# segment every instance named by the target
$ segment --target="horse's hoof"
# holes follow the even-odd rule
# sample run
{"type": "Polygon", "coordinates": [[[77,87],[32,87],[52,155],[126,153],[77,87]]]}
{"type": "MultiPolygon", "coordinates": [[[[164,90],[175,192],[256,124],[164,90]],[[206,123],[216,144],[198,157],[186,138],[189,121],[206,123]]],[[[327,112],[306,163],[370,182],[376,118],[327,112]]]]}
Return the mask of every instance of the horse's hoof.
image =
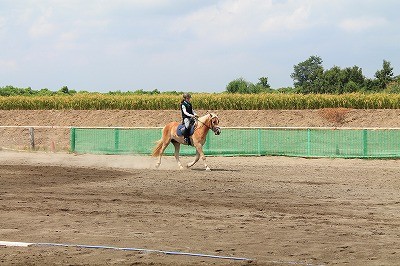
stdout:
{"type": "Polygon", "coordinates": [[[156,164],[155,167],[157,170],[159,168],[160,164],[156,164]]]}
{"type": "Polygon", "coordinates": [[[212,170],[208,167],[204,170],[209,171],[210,171],[212,170]]]}

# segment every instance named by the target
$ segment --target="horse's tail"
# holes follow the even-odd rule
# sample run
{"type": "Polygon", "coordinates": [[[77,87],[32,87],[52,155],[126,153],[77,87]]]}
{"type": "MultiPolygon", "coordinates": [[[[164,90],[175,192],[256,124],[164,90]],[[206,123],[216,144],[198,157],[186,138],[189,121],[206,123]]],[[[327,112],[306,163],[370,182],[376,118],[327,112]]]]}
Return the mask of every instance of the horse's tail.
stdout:
{"type": "Polygon", "coordinates": [[[161,139],[157,141],[156,144],[156,145],[153,150],[152,155],[153,157],[157,157],[161,155],[161,152],[163,144],[163,140],[161,139]]]}

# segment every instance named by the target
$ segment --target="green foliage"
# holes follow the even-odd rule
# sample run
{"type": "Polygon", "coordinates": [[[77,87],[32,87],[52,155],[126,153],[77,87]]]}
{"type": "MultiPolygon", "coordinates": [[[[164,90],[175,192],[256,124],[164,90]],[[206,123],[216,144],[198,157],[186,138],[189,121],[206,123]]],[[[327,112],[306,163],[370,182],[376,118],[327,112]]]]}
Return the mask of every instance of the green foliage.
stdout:
{"type": "MultiPolygon", "coordinates": [[[[4,87],[0,87],[0,96],[14,96],[18,95],[31,96],[41,96],[64,95],[85,94],[89,94],[92,92],[85,91],[78,91],[70,89],[66,86],[64,86],[57,91],[52,91],[46,88],[38,90],[32,90],[30,87],[26,88],[21,88],[10,86],[6,86],[4,87]]],[[[113,91],[108,92],[107,94],[112,95],[155,95],[162,94],[181,95],[184,93],[176,91],[165,92],[161,93],[157,88],[151,91],[147,91],[140,89],[141,90],[121,92],[121,90],[113,91]]],[[[97,94],[95,91],[91,94],[97,94]]]]}
{"type": "Polygon", "coordinates": [[[259,82],[255,85],[258,85],[264,88],[269,89],[271,88],[270,84],[268,82],[268,77],[261,77],[260,79],[259,77],[259,82]]]}
{"type": "Polygon", "coordinates": [[[400,76],[398,76],[393,78],[394,80],[392,82],[388,83],[385,89],[384,90],[385,93],[395,93],[400,94],[400,76]]]}
{"type": "Polygon", "coordinates": [[[299,88],[301,93],[318,93],[318,89],[321,77],[323,73],[322,59],[318,56],[311,56],[310,58],[294,66],[294,71],[291,75],[291,77],[294,81],[295,88],[299,88]]]}
{"type": "Polygon", "coordinates": [[[146,91],[142,89],[138,89],[140,90],[132,91],[134,92],[130,91],[122,92],[121,90],[113,91],[109,91],[108,94],[113,95],[155,95],[160,94],[160,91],[156,89],[155,89],[151,91],[146,91]]]}
{"type": "Polygon", "coordinates": [[[279,88],[275,90],[275,92],[280,93],[288,93],[286,94],[294,93],[298,93],[298,92],[295,88],[291,87],[281,87],[283,88],[279,88]]]}
{"type": "Polygon", "coordinates": [[[37,95],[42,96],[49,96],[54,95],[54,92],[53,92],[46,88],[42,89],[37,92],[37,95]]]}
{"type": "Polygon", "coordinates": [[[67,95],[71,95],[77,93],[75,90],[69,90],[67,86],[63,86],[61,89],[56,92],[50,91],[49,89],[45,88],[38,90],[33,90],[29,87],[25,88],[19,88],[11,86],[7,86],[3,87],[0,87],[0,96],[15,96],[19,95],[28,96],[45,96],[45,95],[49,96],[59,94],[67,95]]]}
{"type": "Polygon", "coordinates": [[[58,93],[63,94],[68,94],[69,92],[69,90],[67,86],[63,86],[58,92],[58,93]]]}
{"type": "Polygon", "coordinates": [[[242,78],[238,78],[230,82],[229,83],[226,88],[226,91],[229,93],[247,93],[249,90],[249,82],[248,82],[242,78]]]}
{"type": "Polygon", "coordinates": [[[362,69],[356,66],[350,67],[343,69],[337,66],[335,66],[330,69],[325,70],[321,76],[319,85],[320,89],[317,91],[320,93],[336,94],[356,92],[357,91],[364,86],[365,78],[362,73],[362,69]]]}
{"type": "Polygon", "coordinates": [[[381,92],[394,80],[393,75],[393,69],[388,61],[384,60],[382,68],[375,73],[375,79],[367,79],[363,74],[361,68],[357,66],[349,67],[342,69],[336,65],[330,69],[326,70],[325,71],[322,65],[322,59],[317,56],[311,56],[310,58],[294,66],[294,71],[291,75],[294,82],[295,91],[304,94],[312,93],[335,94],[339,94],[357,92],[381,92]]]}
{"type": "Polygon", "coordinates": [[[24,95],[32,95],[34,92],[30,87],[26,88],[18,88],[11,86],[0,87],[0,96],[7,96],[24,95]]]}
{"type": "Polygon", "coordinates": [[[377,80],[378,85],[381,90],[384,90],[388,84],[392,81],[393,81],[393,76],[394,76],[393,72],[393,68],[391,67],[391,63],[385,60],[383,60],[383,62],[382,69],[377,71],[375,74],[375,76],[377,80]]]}
{"type": "Polygon", "coordinates": [[[264,77],[261,77],[263,78],[259,78],[260,82],[256,84],[249,82],[242,78],[239,78],[232,81],[226,86],[226,92],[231,93],[249,94],[271,92],[270,86],[268,83],[268,78],[264,77]]]}

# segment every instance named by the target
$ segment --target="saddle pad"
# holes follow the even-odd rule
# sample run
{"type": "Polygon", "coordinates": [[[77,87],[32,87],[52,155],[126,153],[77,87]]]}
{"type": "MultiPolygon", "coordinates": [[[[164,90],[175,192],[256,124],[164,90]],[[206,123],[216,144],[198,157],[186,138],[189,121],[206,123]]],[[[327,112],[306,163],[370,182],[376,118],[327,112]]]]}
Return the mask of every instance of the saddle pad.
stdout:
{"type": "MultiPolygon", "coordinates": [[[[185,129],[184,124],[180,124],[179,126],[178,124],[177,131],[178,132],[176,132],[178,136],[183,136],[183,132],[185,129]]],[[[190,134],[189,134],[190,136],[193,135],[195,126],[193,125],[191,125],[190,128],[190,134]]]]}

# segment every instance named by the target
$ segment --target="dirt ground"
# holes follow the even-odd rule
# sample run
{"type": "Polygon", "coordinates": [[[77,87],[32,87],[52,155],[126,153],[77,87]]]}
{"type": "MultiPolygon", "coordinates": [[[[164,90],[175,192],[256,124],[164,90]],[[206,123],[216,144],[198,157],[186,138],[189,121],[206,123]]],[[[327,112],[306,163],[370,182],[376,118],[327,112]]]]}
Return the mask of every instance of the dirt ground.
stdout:
{"type": "MultiPolygon", "coordinates": [[[[400,165],[398,160],[321,159],[277,157],[207,157],[212,172],[205,172],[201,161],[191,169],[180,171],[173,157],[163,158],[160,169],[154,169],[155,158],[129,155],[77,155],[64,152],[16,152],[3,149],[0,153],[0,241],[96,245],[135,248],[245,258],[250,261],[182,255],[168,255],[157,252],[144,252],[74,247],[50,247],[46,246],[14,247],[0,246],[0,265],[400,265],[400,165]]],[[[347,110],[338,117],[330,116],[320,110],[226,111],[216,111],[221,119],[221,126],[319,126],[358,127],[400,127],[400,110],[347,110]]],[[[162,126],[167,122],[180,119],[176,111],[97,111],[51,110],[47,111],[0,111],[0,125],[100,126],[162,126]]],[[[5,143],[16,136],[2,134],[5,143]]],[[[192,157],[182,157],[184,163],[191,161],[192,157]]],[[[64,135],[52,134],[54,140],[64,135]]]]}
{"type": "MultiPolygon", "coordinates": [[[[160,169],[154,169],[154,157],[95,155],[77,155],[62,153],[0,152],[0,154],[0,241],[6,241],[100,245],[196,253],[247,258],[252,261],[245,261],[143,252],[65,247],[0,247],[0,265],[7,265],[372,265],[398,265],[400,258],[400,197],[399,162],[395,160],[314,159],[277,157],[207,157],[212,172],[205,172],[201,163],[190,170],[178,171],[175,160],[170,157],[164,158],[160,169]]],[[[193,158],[183,157],[185,163],[193,158]]]]}
{"type": "MultiPolygon", "coordinates": [[[[366,110],[354,109],[334,109],[320,109],[318,110],[210,110],[219,116],[222,127],[400,127],[400,109],[370,109],[366,110]]],[[[179,110],[70,110],[0,110],[0,126],[90,126],[113,127],[117,126],[126,127],[161,127],[169,122],[181,120],[179,110]]],[[[198,115],[204,115],[208,110],[197,110],[198,115]]]]}

